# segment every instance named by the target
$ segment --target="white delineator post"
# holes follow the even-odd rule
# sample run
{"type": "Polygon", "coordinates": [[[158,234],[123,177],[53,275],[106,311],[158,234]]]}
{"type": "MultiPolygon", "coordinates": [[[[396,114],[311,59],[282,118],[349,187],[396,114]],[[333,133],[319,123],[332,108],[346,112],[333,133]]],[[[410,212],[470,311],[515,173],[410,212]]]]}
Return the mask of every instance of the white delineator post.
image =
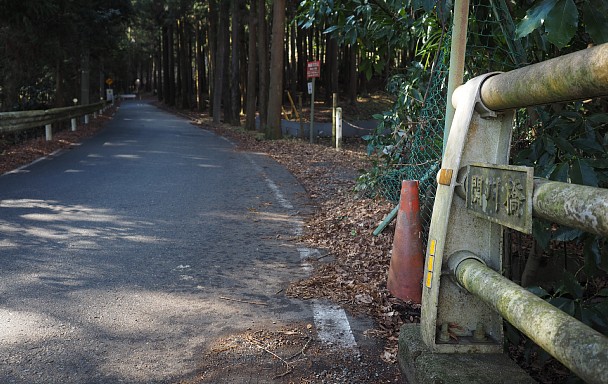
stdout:
{"type": "Polygon", "coordinates": [[[50,124],[46,124],[45,127],[45,135],[46,141],[51,141],[52,139],[52,125],[50,124]]]}
{"type": "Polygon", "coordinates": [[[336,128],[335,137],[336,137],[335,142],[335,146],[337,150],[340,150],[342,146],[342,108],[337,106],[336,111],[335,124],[336,128]]]}

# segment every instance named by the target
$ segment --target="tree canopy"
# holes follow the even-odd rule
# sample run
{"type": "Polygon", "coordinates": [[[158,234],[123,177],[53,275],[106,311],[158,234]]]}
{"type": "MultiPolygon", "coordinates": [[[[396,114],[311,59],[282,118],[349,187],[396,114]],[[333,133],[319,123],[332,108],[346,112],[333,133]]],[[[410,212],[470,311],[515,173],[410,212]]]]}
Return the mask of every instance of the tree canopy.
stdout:
{"type": "Polygon", "coordinates": [[[129,0],[109,0],[53,1],[34,0],[25,2],[2,0],[0,4],[2,11],[0,15],[0,102],[0,110],[28,109],[41,106],[63,106],[79,95],[77,73],[84,53],[94,58],[96,67],[100,68],[112,62],[120,44],[124,40],[127,24],[133,17],[133,9],[129,0]]]}

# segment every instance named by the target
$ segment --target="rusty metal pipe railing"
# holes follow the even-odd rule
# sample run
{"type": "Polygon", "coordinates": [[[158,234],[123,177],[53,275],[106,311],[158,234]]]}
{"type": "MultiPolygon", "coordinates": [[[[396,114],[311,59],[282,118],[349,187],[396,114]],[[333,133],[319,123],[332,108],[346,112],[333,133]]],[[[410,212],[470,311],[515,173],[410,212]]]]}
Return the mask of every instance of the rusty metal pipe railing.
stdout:
{"type": "Polygon", "coordinates": [[[534,181],[533,208],[533,215],[546,220],[603,236],[608,236],[608,189],[551,181],[541,179],[534,181]]]}
{"type": "Polygon", "coordinates": [[[471,253],[467,252],[468,256],[464,255],[453,263],[451,270],[459,284],[491,306],[506,320],[525,334],[538,345],[562,363],[588,383],[608,383],[608,338],[509,280],[483,264],[471,253]]]}
{"type": "Polygon", "coordinates": [[[484,82],[481,88],[481,99],[484,105],[491,110],[497,111],[551,103],[587,99],[603,96],[608,96],[608,43],[600,45],[532,65],[496,75],[489,78],[484,82]]]}

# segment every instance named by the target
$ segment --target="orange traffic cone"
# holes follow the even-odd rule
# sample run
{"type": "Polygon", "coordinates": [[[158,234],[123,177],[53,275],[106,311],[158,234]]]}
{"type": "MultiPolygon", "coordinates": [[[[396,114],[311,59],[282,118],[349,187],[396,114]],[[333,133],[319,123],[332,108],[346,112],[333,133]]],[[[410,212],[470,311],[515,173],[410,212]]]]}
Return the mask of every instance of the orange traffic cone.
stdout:
{"type": "Polygon", "coordinates": [[[424,257],[422,245],[419,194],[419,182],[414,180],[407,180],[402,182],[399,207],[395,231],[387,284],[389,291],[395,296],[405,301],[411,301],[415,303],[421,303],[422,293],[422,284],[424,264],[424,257]]]}

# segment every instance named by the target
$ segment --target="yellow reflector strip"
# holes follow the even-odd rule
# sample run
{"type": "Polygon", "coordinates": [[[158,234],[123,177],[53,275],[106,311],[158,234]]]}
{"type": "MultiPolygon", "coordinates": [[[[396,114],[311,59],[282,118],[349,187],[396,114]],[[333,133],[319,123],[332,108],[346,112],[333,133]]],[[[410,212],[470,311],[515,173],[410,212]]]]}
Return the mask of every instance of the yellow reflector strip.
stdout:
{"type": "Polygon", "coordinates": [[[434,267],[434,258],[436,250],[436,240],[432,239],[429,245],[428,265],[427,266],[428,269],[425,281],[425,284],[427,288],[431,288],[432,283],[432,279],[434,267]]]}

